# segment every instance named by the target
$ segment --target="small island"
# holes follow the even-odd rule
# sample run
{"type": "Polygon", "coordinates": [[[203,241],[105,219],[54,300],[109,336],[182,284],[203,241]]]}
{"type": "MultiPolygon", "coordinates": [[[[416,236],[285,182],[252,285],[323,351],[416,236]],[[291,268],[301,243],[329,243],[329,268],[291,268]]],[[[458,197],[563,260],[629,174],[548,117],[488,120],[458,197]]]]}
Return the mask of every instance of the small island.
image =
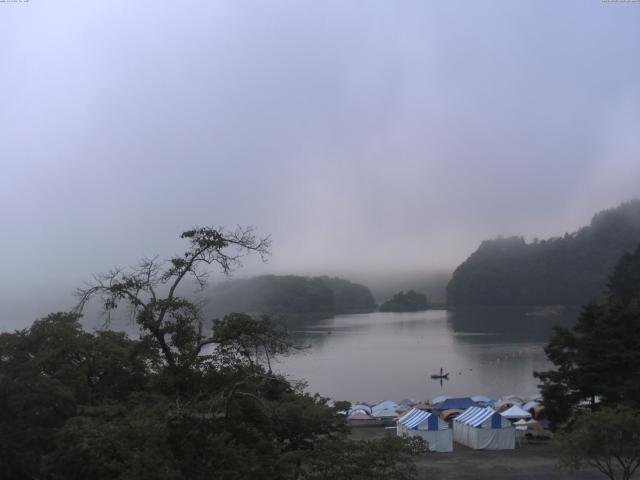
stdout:
{"type": "Polygon", "coordinates": [[[413,312],[425,310],[429,308],[426,295],[414,291],[414,290],[410,290],[405,293],[402,291],[393,295],[391,299],[388,300],[381,305],[379,310],[382,312],[413,312]]]}

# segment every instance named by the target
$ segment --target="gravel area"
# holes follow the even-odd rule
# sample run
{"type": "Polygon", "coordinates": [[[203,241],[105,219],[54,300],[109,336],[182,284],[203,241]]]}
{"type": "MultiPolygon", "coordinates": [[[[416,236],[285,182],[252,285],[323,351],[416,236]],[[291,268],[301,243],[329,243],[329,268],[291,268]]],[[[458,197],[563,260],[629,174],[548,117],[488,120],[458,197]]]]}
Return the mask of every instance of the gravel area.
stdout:
{"type": "MultiPolygon", "coordinates": [[[[514,450],[497,451],[485,450],[477,451],[454,442],[454,453],[428,453],[416,460],[419,480],[504,480],[508,479],[521,480],[607,480],[604,476],[595,469],[586,469],[574,472],[568,472],[558,469],[558,456],[552,441],[536,441],[531,443],[524,443],[514,450]]],[[[388,429],[380,428],[352,428],[352,438],[360,440],[378,438],[387,435],[395,435],[395,428],[388,429]]]]}

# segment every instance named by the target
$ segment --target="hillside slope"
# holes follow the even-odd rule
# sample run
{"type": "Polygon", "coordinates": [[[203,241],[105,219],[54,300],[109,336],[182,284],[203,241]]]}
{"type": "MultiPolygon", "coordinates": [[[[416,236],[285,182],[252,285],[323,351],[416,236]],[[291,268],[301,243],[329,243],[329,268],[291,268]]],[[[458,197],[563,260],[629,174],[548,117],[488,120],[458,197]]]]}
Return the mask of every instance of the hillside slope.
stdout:
{"type": "Polygon", "coordinates": [[[607,277],[622,254],[635,250],[640,242],[640,200],[636,199],[609,210],[605,210],[596,214],[589,225],[571,234],[545,240],[528,243],[521,237],[500,238],[483,241],[477,250],[455,270],[447,287],[447,303],[452,306],[473,305],[580,305],[602,298],[607,282],[607,277]]]}

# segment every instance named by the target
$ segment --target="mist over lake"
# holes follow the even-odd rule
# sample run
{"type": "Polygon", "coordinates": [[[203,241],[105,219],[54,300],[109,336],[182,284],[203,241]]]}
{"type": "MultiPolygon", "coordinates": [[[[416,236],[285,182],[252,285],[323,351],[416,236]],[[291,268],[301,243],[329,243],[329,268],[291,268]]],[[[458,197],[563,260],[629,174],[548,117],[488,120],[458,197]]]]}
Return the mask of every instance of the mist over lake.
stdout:
{"type": "Polygon", "coordinates": [[[281,360],[276,369],[295,378],[306,379],[309,390],[337,399],[360,401],[401,400],[405,398],[429,399],[439,395],[460,396],[484,394],[494,398],[509,394],[534,395],[538,390],[532,372],[550,368],[543,349],[554,325],[570,326],[575,320],[577,310],[566,309],[547,316],[534,314],[529,310],[521,308],[469,308],[449,311],[435,310],[412,313],[378,313],[336,316],[332,319],[310,322],[299,328],[291,327],[290,332],[294,341],[311,347],[281,360]],[[430,374],[439,372],[441,366],[449,375],[449,380],[441,382],[429,378],[430,374]]]}
{"type": "Polygon", "coordinates": [[[252,480],[597,479],[599,473],[629,480],[640,472],[640,61],[640,0],[488,1],[483,2],[298,0],[160,2],[156,1],[0,0],[0,219],[0,257],[6,275],[0,276],[0,480],[252,480]],[[467,402],[495,408],[462,412],[431,400],[439,396],[537,397],[530,413],[513,411],[506,402],[467,402]],[[344,401],[376,403],[371,409],[349,409],[344,401]]]}

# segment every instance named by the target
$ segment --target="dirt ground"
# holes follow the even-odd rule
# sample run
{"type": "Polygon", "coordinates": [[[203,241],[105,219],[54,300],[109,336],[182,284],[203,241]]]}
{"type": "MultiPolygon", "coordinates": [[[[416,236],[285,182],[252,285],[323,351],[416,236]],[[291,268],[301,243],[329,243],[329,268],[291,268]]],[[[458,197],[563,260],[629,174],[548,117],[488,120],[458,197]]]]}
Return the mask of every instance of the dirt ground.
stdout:
{"type": "MultiPolygon", "coordinates": [[[[530,443],[525,442],[514,450],[498,451],[483,450],[477,451],[454,442],[454,451],[450,453],[441,453],[431,452],[416,460],[419,480],[504,480],[508,479],[521,480],[607,480],[604,476],[594,469],[586,469],[570,473],[557,469],[558,457],[552,441],[538,441],[530,443]]],[[[395,435],[395,429],[373,428],[352,428],[352,439],[370,439],[388,435],[395,435]]]]}

